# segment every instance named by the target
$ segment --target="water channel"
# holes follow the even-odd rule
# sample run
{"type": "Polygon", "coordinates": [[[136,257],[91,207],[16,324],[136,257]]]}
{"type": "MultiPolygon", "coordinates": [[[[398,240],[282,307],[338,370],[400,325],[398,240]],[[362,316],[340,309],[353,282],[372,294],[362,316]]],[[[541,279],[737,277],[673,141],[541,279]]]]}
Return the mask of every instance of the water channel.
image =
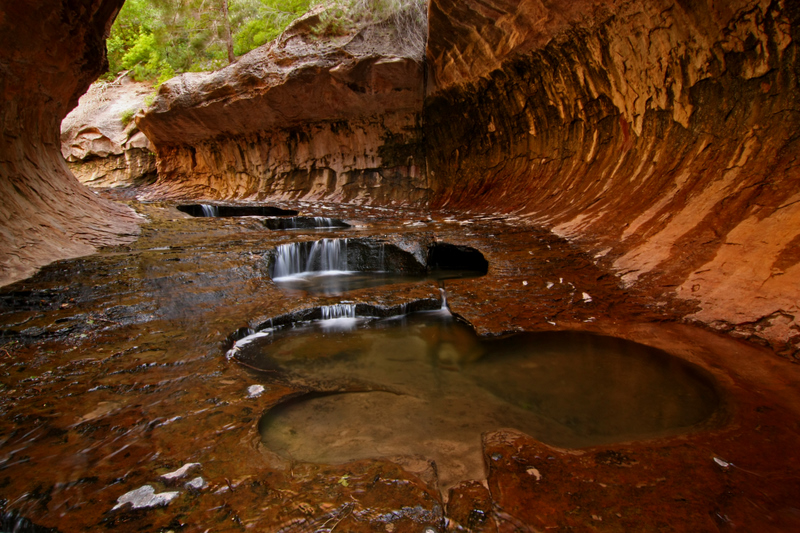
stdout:
{"type": "Polygon", "coordinates": [[[138,241],[46,267],[38,275],[0,290],[0,514],[5,528],[51,528],[59,531],[116,530],[315,531],[337,526],[337,531],[444,531],[448,524],[490,524],[507,529],[523,523],[583,529],[598,522],[622,530],[648,530],[668,519],[677,529],[710,529],[721,520],[707,508],[745,527],[766,521],[767,514],[747,507],[754,501],[780,524],[792,524],[788,506],[800,484],[792,466],[800,461],[800,443],[787,387],[773,391],[769,384],[794,378],[783,366],[768,380],[748,369],[770,372],[770,355],[726,337],[669,322],[670,306],[648,307],[569,243],[511,217],[418,213],[408,210],[301,203],[276,207],[313,219],[337,217],[351,227],[270,229],[264,220],[283,216],[191,217],[166,204],[131,203],[150,219],[138,241]],[[298,271],[275,275],[282,249],[298,255],[298,271]],[[315,245],[329,263],[308,262],[315,245]],[[293,276],[316,280],[295,285],[280,279],[293,276]],[[327,253],[339,247],[339,260],[327,253]]]}

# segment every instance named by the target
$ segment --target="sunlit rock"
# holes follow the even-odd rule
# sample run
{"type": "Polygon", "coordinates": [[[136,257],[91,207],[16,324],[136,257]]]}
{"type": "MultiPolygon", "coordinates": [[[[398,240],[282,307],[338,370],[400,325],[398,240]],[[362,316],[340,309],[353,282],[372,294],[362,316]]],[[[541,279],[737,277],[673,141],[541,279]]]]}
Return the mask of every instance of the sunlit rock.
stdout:
{"type": "Polygon", "coordinates": [[[61,125],[61,151],[73,173],[81,182],[91,186],[108,187],[134,186],[155,179],[156,169],[152,145],[143,133],[139,131],[133,119],[134,114],[146,106],[145,99],[155,91],[149,83],[136,83],[125,75],[110,83],[104,82],[93,84],[81,98],[78,106],[67,115],[61,125]]]}

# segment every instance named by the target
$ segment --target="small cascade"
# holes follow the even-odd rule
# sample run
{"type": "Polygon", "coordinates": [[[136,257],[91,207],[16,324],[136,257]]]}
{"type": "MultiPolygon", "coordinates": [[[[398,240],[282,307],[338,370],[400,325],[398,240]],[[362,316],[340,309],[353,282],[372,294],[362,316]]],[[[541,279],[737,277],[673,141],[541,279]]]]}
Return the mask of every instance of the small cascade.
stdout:
{"type": "Polygon", "coordinates": [[[347,271],[347,239],[324,239],[313,242],[293,243],[277,246],[276,251],[276,257],[274,265],[273,277],[277,278],[290,276],[308,272],[347,271]]]}
{"type": "Polygon", "coordinates": [[[276,256],[274,268],[274,278],[285,277],[302,271],[301,265],[302,247],[298,242],[289,244],[279,245],[276,249],[276,256]]]}
{"type": "Polygon", "coordinates": [[[203,217],[219,217],[219,208],[214,205],[205,204],[201,204],[202,214],[203,212],[203,217]]]}
{"type": "Polygon", "coordinates": [[[319,270],[324,271],[347,271],[347,239],[323,239],[313,243],[306,263],[306,270],[309,271],[319,270]],[[316,261],[319,261],[319,268],[316,267],[316,261]]]}
{"type": "Polygon", "coordinates": [[[322,318],[323,320],[327,320],[345,318],[356,318],[356,304],[352,303],[341,303],[322,307],[321,306],[322,318]]]}
{"type": "Polygon", "coordinates": [[[385,243],[381,242],[379,246],[379,252],[378,263],[380,271],[384,272],[386,271],[385,254],[385,243]]]}
{"type": "Polygon", "coordinates": [[[296,216],[294,217],[279,217],[265,219],[263,222],[266,227],[273,230],[317,229],[346,228],[350,227],[350,225],[339,219],[327,217],[316,217],[296,216]]]}
{"type": "Polygon", "coordinates": [[[342,224],[340,222],[335,220],[329,217],[314,217],[314,227],[319,228],[324,228],[335,227],[342,224]]]}
{"type": "Polygon", "coordinates": [[[446,290],[445,290],[444,286],[440,286],[439,290],[441,294],[441,309],[445,310],[449,310],[447,302],[446,290]]]}

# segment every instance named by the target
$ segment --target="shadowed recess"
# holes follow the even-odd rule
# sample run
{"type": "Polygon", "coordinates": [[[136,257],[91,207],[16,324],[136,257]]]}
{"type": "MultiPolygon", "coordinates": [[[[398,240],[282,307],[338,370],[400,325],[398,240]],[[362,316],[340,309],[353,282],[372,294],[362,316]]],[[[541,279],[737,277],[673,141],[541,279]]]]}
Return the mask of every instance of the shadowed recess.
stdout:
{"type": "Polygon", "coordinates": [[[231,217],[254,216],[295,216],[299,211],[268,206],[233,206],[202,204],[177,205],[177,209],[194,217],[231,217]]]}

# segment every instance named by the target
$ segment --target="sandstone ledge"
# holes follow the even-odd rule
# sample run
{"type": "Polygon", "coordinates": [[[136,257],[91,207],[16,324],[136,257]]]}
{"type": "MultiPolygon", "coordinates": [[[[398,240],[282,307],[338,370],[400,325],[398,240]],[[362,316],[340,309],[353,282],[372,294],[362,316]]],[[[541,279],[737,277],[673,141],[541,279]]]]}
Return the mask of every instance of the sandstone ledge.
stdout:
{"type": "Polygon", "coordinates": [[[394,27],[383,24],[368,24],[329,39],[314,36],[321,22],[319,9],[295,22],[279,39],[244,56],[234,64],[213,73],[186,73],[163,84],[153,105],[136,122],[157,147],[159,175],[158,194],[226,198],[326,198],[337,201],[419,201],[425,198],[427,185],[420,169],[424,162],[419,121],[422,108],[423,80],[422,58],[398,55],[402,38],[394,27]]]}

